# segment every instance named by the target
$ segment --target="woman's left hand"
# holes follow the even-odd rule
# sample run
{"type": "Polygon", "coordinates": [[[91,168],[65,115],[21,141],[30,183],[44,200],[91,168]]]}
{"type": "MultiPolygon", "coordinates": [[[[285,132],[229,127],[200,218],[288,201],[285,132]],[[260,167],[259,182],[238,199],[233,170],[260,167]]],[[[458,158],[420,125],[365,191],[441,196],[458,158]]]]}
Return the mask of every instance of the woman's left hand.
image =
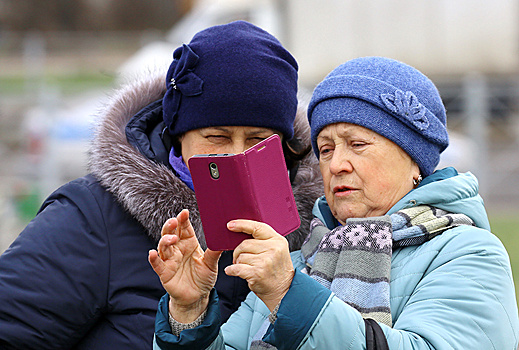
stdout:
{"type": "Polygon", "coordinates": [[[252,235],[253,239],[244,240],[234,251],[233,256],[233,265],[228,266],[225,270],[226,274],[232,276],[237,276],[247,280],[249,287],[266,305],[271,311],[276,307],[288,290],[290,286],[295,272],[292,263],[287,240],[267,224],[250,220],[233,220],[228,223],[228,229],[234,232],[242,232],[252,235]]]}

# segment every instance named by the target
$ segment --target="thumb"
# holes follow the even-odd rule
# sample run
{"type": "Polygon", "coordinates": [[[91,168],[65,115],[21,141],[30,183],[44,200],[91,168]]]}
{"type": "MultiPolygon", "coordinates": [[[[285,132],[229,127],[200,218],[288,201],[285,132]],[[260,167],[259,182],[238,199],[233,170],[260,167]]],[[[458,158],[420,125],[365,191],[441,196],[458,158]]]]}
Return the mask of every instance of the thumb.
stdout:
{"type": "Polygon", "coordinates": [[[204,261],[208,267],[214,271],[218,270],[217,269],[219,259],[222,253],[222,251],[213,251],[209,249],[205,249],[207,250],[204,253],[204,261]]]}
{"type": "Polygon", "coordinates": [[[242,232],[250,235],[254,238],[264,240],[277,236],[277,233],[272,227],[265,223],[251,220],[241,219],[232,220],[227,223],[227,227],[230,231],[237,232],[242,232]]]}

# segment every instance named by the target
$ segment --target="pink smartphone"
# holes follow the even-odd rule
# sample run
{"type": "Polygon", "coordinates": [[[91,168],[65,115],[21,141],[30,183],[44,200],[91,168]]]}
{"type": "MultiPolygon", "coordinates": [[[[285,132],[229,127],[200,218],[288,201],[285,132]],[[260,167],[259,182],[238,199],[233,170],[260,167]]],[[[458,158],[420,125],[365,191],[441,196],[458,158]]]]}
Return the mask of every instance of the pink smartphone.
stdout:
{"type": "Polygon", "coordinates": [[[226,226],[229,221],[235,219],[249,219],[269,224],[275,231],[282,235],[286,235],[300,227],[300,220],[289,179],[279,135],[275,134],[239,154],[220,154],[198,155],[191,157],[188,161],[204,232],[208,248],[212,250],[232,250],[245,239],[252,238],[248,234],[229,231],[226,226]]]}

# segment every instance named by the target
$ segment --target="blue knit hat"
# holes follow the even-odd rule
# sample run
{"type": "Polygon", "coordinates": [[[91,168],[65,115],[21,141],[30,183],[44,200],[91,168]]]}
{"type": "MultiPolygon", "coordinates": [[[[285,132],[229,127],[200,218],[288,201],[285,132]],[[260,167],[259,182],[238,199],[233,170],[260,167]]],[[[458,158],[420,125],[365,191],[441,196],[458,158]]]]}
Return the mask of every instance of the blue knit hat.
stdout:
{"type": "Polygon", "coordinates": [[[319,156],[316,140],[319,133],[327,125],[340,122],[346,122],[362,126],[383,136],[400,146],[418,165],[423,176],[429,176],[439,163],[440,153],[444,151],[449,142],[446,126],[446,111],[438,91],[432,81],[416,69],[398,61],[381,57],[365,57],[351,60],[334,69],[314,90],[308,109],[308,118],[310,123],[312,145],[317,156],[319,156]]]}
{"type": "Polygon", "coordinates": [[[271,128],[283,133],[286,139],[293,138],[293,127],[297,106],[297,62],[275,37],[263,30],[245,21],[236,21],[229,24],[214,26],[197,33],[188,45],[184,44],[173,52],[174,59],[167,74],[166,82],[167,90],[163,100],[163,115],[165,123],[171,135],[179,135],[193,129],[215,126],[254,126],[271,128]]]}

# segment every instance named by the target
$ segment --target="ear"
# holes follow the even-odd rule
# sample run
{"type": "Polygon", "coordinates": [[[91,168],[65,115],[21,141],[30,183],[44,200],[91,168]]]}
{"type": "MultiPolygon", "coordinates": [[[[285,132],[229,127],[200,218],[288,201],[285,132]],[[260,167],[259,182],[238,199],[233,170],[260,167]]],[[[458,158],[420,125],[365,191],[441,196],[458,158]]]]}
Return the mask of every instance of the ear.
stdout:
{"type": "Polygon", "coordinates": [[[415,162],[413,162],[412,169],[411,174],[412,172],[412,177],[413,187],[415,188],[419,185],[422,180],[422,176],[420,170],[418,166],[415,162]]]}
{"type": "Polygon", "coordinates": [[[172,147],[173,148],[176,156],[181,156],[182,154],[182,140],[184,139],[185,133],[179,136],[173,137],[171,137],[171,144],[170,151],[172,147]]]}
{"type": "Polygon", "coordinates": [[[412,178],[416,180],[421,174],[419,167],[417,163],[413,161],[412,168],[412,178]]]}

